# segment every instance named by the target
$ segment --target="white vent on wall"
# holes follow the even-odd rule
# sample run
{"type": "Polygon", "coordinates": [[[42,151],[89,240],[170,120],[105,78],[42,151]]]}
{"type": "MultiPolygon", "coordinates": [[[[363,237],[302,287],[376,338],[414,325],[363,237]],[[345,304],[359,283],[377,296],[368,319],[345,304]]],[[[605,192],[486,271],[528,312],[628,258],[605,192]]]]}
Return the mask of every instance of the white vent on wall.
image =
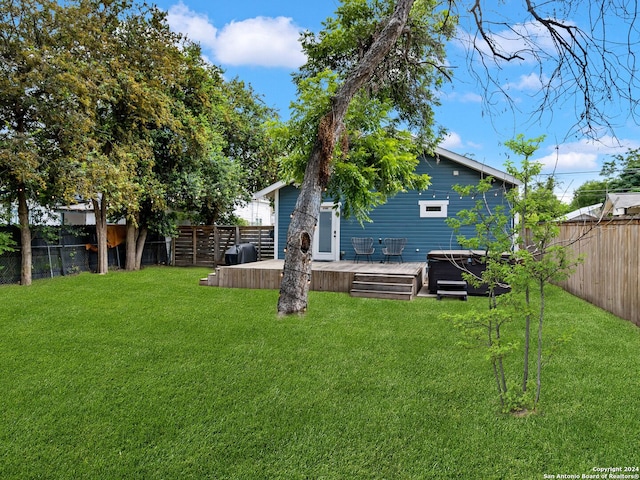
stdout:
{"type": "Polygon", "coordinates": [[[418,203],[420,210],[420,218],[447,218],[447,213],[449,201],[447,200],[426,200],[424,201],[419,201],[418,203]]]}

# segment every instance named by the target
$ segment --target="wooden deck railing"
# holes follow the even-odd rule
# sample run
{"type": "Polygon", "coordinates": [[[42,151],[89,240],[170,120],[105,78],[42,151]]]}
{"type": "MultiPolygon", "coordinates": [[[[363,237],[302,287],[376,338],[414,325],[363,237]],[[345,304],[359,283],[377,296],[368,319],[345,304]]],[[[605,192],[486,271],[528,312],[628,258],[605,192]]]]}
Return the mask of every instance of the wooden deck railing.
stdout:
{"type": "Polygon", "coordinates": [[[225,265],[225,252],[234,245],[245,243],[250,243],[256,246],[259,260],[274,259],[274,226],[181,226],[179,230],[179,236],[173,240],[172,257],[172,264],[178,266],[201,266],[214,268],[219,265],[225,265]]]}

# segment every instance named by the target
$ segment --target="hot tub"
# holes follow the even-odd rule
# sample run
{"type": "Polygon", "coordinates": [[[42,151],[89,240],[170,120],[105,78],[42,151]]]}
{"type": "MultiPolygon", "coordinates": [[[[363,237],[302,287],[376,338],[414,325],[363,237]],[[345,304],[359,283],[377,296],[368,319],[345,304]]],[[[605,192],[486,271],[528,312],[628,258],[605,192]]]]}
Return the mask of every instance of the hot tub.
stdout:
{"type": "MultiPolygon", "coordinates": [[[[437,294],[437,280],[463,280],[462,273],[466,271],[475,275],[480,276],[486,267],[484,262],[485,252],[481,250],[434,250],[427,253],[428,271],[428,285],[430,294],[437,294]]],[[[488,288],[485,283],[477,287],[470,284],[468,286],[468,294],[477,296],[488,295],[488,288]]],[[[506,293],[509,289],[498,287],[496,290],[496,294],[506,293]]],[[[504,253],[503,258],[508,262],[509,255],[504,253]]]]}

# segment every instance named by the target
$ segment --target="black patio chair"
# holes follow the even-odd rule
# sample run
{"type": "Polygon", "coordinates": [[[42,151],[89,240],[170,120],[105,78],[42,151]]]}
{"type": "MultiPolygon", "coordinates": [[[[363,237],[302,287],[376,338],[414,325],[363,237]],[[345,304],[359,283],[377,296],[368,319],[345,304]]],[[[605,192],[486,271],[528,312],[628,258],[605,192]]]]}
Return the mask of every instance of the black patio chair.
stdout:
{"type": "Polygon", "coordinates": [[[351,240],[355,253],[355,257],[354,259],[357,264],[359,256],[366,256],[368,261],[371,262],[371,256],[375,250],[373,247],[373,238],[367,237],[364,238],[352,237],[351,240]]]}
{"type": "Polygon", "coordinates": [[[401,263],[403,260],[402,253],[406,244],[406,238],[384,238],[384,245],[386,245],[382,248],[382,252],[384,255],[384,262],[390,261],[391,257],[399,257],[401,263]]]}

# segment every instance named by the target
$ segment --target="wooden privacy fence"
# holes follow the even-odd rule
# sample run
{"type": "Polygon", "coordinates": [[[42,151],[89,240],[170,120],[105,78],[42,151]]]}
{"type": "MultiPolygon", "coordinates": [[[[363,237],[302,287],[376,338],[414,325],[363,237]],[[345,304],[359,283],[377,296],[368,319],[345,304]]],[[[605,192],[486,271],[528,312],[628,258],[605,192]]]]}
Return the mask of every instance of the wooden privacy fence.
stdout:
{"type": "Polygon", "coordinates": [[[628,219],[604,220],[600,223],[590,222],[569,222],[561,224],[559,240],[563,244],[569,244],[574,253],[584,255],[584,261],[567,280],[559,283],[562,288],[579,297],[622,318],[627,319],[640,327],[640,219],[636,218],[628,219]]]}
{"type": "Polygon", "coordinates": [[[179,236],[173,240],[172,257],[172,264],[178,266],[200,266],[214,268],[219,265],[225,265],[225,252],[236,244],[250,243],[256,246],[258,261],[274,258],[274,226],[181,226],[179,230],[179,236]]]}

